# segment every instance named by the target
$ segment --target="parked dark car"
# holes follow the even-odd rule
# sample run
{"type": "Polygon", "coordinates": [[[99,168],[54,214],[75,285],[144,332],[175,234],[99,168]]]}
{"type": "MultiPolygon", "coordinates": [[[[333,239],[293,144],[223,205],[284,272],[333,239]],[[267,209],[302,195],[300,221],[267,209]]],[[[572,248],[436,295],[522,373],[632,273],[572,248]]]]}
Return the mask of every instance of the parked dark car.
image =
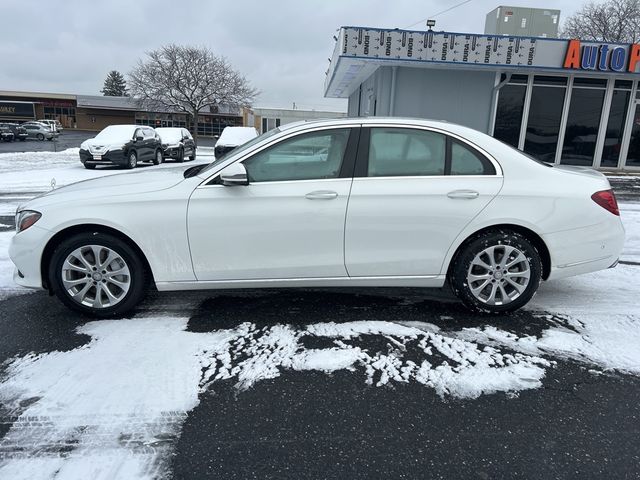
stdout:
{"type": "Polygon", "coordinates": [[[165,160],[171,158],[183,163],[185,155],[191,160],[195,160],[196,150],[196,146],[193,137],[187,129],[174,127],[163,127],[154,129],[160,136],[165,160]]]}
{"type": "Polygon", "coordinates": [[[82,164],[88,169],[92,169],[99,165],[116,165],[131,169],[136,167],[139,162],[150,161],[157,165],[163,162],[163,155],[160,137],[152,127],[136,125],[113,125],[105,128],[95,137],[86,141],[81,144],[79,153],[82,164]]]}
{"type": "Polygon", "coordinates": [[[23,127],[17,124],[13,123],[0,123],[0,127],[5,127],[12,131],[14,135],[14,139],[12,140],[16,140],[25,141],[28,136],[27,130],[23,127]]]}
{"type": "Polygon", "coordinates": [[[14,135],[12,131],[7,127],[4,127],[0,126],[0,139],[1,141],[10,142],[14,140],[14,135]]]}

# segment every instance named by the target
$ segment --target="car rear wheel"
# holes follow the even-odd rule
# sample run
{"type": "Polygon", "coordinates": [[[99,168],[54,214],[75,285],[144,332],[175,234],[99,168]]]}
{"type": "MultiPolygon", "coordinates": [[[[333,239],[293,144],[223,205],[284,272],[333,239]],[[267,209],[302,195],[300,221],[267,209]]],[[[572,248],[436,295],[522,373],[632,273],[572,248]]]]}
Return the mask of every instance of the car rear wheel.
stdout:
{"type": "Polygon", "coordinates": [[[131,151],[128,157],[128,161],[126,166],[129,170],[130,169],[136,168],[137,164],[137,155],[135,151],[131,151]]]}
{"type": "Polygon", "coordinates": [[[471,241],[460,250],[454,259],[449,275],[449,282],[454,293],[468,308],[474,311],[488,313],[505,313],[514,311],[525,305],[534,295],[540,283],[542,271],[542,264],[540,255],[532,243],[521,234],[506,230],[499,230],[485,233],[471,241]]]}
{"type": "Polygon", "coordinates": [[[37,138],[39,141],[43,141],[44,139],[44,135],[40,133],[38,135],[37,133],[37,138]]]}
{"type": "Polygon", "coordinates": [[[155,156],[153,162],[154,165],[159,165],[159,164],[163,163],[163,154],[161,150],[159,148],[157,151],[156,149],[155,156]]]}
{"type": "Polygon", "coordinates": [[[136,306],[142,299],[147,289],[147,272],[145,264],[139,256],[127,243],[116,237],[103,233],[94,232],[75,235],[62,242],[52,255],[49,270],[49,282],[54,292],[68,307],[85,314],[98,317],[107,317],[124,314],[136,306]]]}

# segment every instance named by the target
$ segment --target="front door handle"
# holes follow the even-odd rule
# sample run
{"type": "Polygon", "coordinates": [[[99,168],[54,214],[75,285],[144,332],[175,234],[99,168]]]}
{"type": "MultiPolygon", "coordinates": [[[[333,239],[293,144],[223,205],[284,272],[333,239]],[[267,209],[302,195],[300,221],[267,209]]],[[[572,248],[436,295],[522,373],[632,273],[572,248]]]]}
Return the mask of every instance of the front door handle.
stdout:
{"type": "Polygon", "coordinates": [[[317,191],[309,192],[304,197],[310,200],[329,200],[334,199],[338,197],[338,193],[334,191],[324,190],[319,190],[317,191]]]}
{"type": "Polygon", "coordinates": [[[478,197],[479,196],[479,192],[471,190],[454,190],[456,191],[452,191],[447,194],[448,197],[454,199],[474,199],[478,197]]]}

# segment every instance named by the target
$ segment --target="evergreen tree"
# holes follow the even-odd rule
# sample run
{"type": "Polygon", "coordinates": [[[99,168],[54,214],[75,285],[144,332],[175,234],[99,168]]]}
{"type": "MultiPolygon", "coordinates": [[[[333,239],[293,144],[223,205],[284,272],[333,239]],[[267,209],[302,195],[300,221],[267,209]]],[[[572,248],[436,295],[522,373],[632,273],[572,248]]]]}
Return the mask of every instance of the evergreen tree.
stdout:
{"type": "Polygon", "coordinates": [[[110,71],[105,80],[103,88],[101,91],[104,96],[128,96],[128,93],[124,76],[119,72],[115,70],[110,71]]]}

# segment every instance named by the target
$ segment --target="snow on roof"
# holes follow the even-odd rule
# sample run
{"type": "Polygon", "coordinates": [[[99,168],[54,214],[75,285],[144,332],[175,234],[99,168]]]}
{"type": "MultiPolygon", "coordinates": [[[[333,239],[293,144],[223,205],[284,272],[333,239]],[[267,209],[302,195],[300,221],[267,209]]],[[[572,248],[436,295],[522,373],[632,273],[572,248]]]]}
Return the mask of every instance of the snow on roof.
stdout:
{"type": "Polygon", "coordinates": [[[257,130],[253,127],[226,127],[222,133],[216,144],[216,145],[227,146],[239,146],[258,136],[257,130]]]}

